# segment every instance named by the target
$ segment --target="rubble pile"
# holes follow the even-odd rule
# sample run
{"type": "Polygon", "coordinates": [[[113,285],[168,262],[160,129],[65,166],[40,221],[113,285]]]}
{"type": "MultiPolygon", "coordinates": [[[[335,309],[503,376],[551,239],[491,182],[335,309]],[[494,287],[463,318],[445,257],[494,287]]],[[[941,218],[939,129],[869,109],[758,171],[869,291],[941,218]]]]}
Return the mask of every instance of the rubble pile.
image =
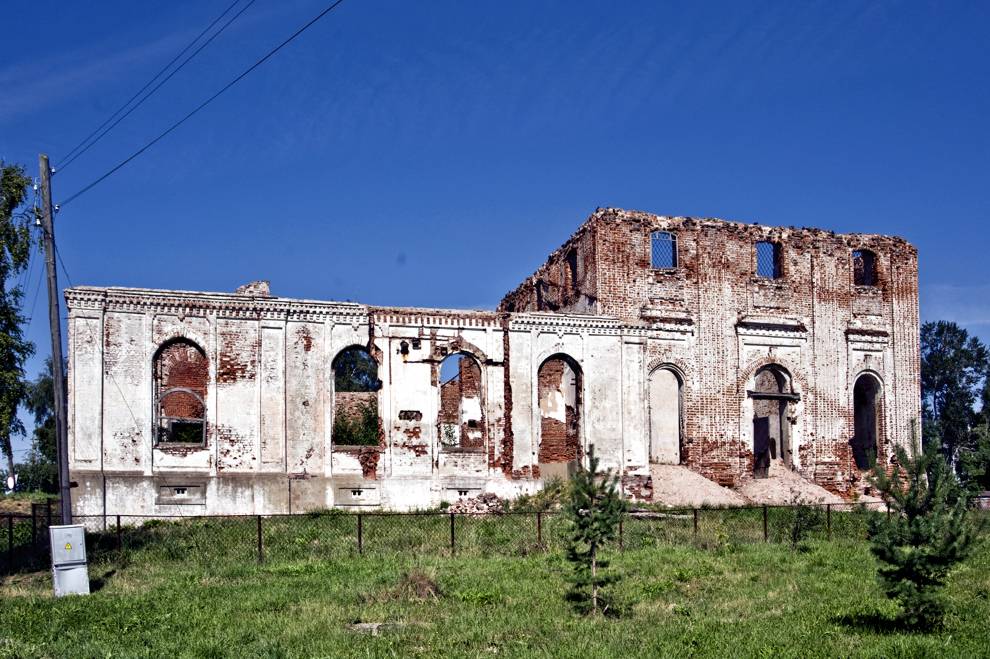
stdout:
{"type": "Polygon", "coordinates": [[[497,495],[491,493],[484,493],[474,497],[461,499],[455,502],[448,507],[446,512],[461,514],[482,515],[503,513],[505,508],[504,503],[497,495]]]}

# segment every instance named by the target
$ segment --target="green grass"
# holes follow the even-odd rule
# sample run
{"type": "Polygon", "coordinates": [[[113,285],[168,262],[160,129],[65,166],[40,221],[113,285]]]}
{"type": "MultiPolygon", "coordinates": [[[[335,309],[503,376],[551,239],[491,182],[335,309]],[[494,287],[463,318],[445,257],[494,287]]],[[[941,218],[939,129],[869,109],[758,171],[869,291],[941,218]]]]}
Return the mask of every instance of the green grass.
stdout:
{"type": "MultiPolygon", "coordinates": [[[[944,630],[929,635],[897,629],[892,623],[896,610],[875,583],[874,564],[864,541],[812,539],[796,551],[785,543],[737,542],[734,533],[752,533],[753,524],[718,516],[692,545],[693,519],[677,518],[650,531],[646,521],[627,524],[626,535],[636,548],[612,552],[615,568],[625,577],[613,590],[620,609],[618,617],[593,619],[575,616],[564,601],[568,568],[559,550],[544,552],[532,539],[534,518],[524,517],[489,524],[482,520],[457,519],[460,554],[450,558],[445,517],[410,520],[365,519],[366,554],[356,554],[354,519],[340,514],[265,521],[266,561],[255,563],[253,520],[210,520],[151,525],[125,535],[125,552],[115,551],[113,535],[92,538],[90,575],[99,589],[92,596],[52,599],[47,572],[25,572],[6,577],[0,591],[0,656],[448,656],[796,656],[990,656],[986,622],[990,617],[990,550],[985,545],[955,573],[947,590],[949,610],[944,630]],[[419,599],[406,585],[410,573],[424,574],[436,582],[440,594],[419,599]],[[397,623],[375,636],[350,629],[357,622],[397,623]]],[[[558,537],[552,521],[543,529],[551,541],[558,537]]]]}

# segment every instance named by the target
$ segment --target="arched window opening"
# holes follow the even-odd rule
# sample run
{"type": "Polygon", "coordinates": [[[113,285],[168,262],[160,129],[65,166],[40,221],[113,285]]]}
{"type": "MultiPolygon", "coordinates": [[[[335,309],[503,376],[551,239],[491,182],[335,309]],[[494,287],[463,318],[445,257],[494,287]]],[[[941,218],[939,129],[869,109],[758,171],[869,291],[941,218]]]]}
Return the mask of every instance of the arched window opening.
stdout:
{"type": "Polygon", "coordinates": [[[332,434],[333,444],[339,446],[366,446],[379,444],[380,426],[378,403],[378,393],[382,384],[378,376],[378,363],[364,347],[354,346],[342,351],[334,360],[332,364],[334,375],[334,414],[332,434]]]}
{"type": "Polygon", "coordinates": [[[854,279],[854,284],[858,286],[868,286],[872,287],[877,285],[876,255],[872,251],[861,249],[852,252],[854,279]]]}
{"type": "Polygon", "coordinates": [[[854,406],[854,433],[851,443],[854,460],[857,468],[862,470],[871,469],[876,463],[880,422],[881,386],[876,377],[866,374],[859,377],[856,381],[853,392],[854,406]]]}
{"type": "Polygon", "coordinates": [[[651,263],[653,269],[673,269],[677,268],[677,244],[675,234],[668,232],[659,231],[651,233],[651,263]]]}
{"type": "Polygon", "coordinates": [[[206,409],[207,387],[209,376],[208,362],[204,352],[195,344],[185,339],[169,342],[160,348],[154,359],[153,366],[155,408],[154,409],[155,427],[154,440],[157,445],[206,445],[206,409]]]}
{"type": "Polygon", "coordinates": [[[662,464],[679,464],[681,460],[681,381],[675,372],[667,368],[659,368],[650,375],[648,400],[650,427],[650,462],[662,464]]]}
{"type": "Polygon", "coordinates": [[[540,432],[538,458],[542,477],[547,478],[555,476],[567,477],[576,469],[581,456],[580,437],[581,395],[581,372],[579,366],[568,356],[556,355],[547,359],[538,369],[538,401],[540,417],[540,432]]]}
{"type": "Polygon", "coordinates": [[[769,476],[772,461],[779,460],[782,465],[789,468],[792,463],[792,451],[790,440],[789,406],[801,397],[793,392],[790,375],[782,368],[775,366],[765,366],[757,371],[754,377],[754,388],[746,393],[753,399],[753,432],[754,478],[765,478],[769,476]]]}
{"type": "Polygon", "coordinates": [[[470,356],[462,353],[455,353],[445,358],[440,366],[441,383],[440,388],[439,431],[439,440],[442,448],[482,449],[485,445],[485,427],[483,407],[482,372],[477,360],[470,356]]]}
{"type": "Polygon", "coordinates": [[[760,241],[756,243],[756,273],[758,277],[769,279],[777,279],[782,276],[781,259],[781,252],[779,244],[767,241],[760,241]]]}

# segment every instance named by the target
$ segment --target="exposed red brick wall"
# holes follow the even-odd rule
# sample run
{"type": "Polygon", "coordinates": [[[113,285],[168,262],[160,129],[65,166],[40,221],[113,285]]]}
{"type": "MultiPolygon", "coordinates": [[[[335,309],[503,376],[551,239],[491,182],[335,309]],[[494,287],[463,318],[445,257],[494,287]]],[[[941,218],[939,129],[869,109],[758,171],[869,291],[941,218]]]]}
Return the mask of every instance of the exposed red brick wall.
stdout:
{"type": "Polygon", "coordinates": [[[596,314],[596,292],[597,288],[596,247],[593,224],[586,223],[563,245],[552,253],[544,265],[531,277],[504,298],[499,306],[499,311],[514,312],[543,310],[548,311],[572,311],[596,314]]]}
{"type": "MultiPolygon", "coordinates": [[[[178,341],[166,345],[157,355],[154,366],[157,397],[172,388],[184,388],[195,392],[202,401],[206,401],[209,373],[208,362],[205,355],[193,344],[183,341],[178,341]]],[[[177,418],[205,418],[205,407],[196,397],[182,392],[167,395],[162,401],[159,412],[161,416],[177,418]]]]}
{"type": "Polygon", "coordinates": [[[475,359],[461,354],[458,363],[458,375],[440,386],[440,398],[439,423],[460,425],[460,437],[458,445],[462,448],[484,448],[486,427],[483,411],[481,418],[474,420],[475,424],[472,428],[471,422],[462,420],[462,401],[466,398],[482,399],[481,379],[481,370],[475,359]]]}
{"type": "MultiPolygon", "coordinates": [[[[565,421],[542,414],[541,421],[539,452],[539,463],[569,462],[577,460],[580,454],[579,411],[576,406],[565,405],[565,421]]],[[[564,360],[560,358],[553,358],[546,361],[541,367],[538,374],[538,400],[542,402],[549,393],[563,391],[565,387],[572,387],[571,383],[564,381],[565,375],[569,370],[564,360]]],[[[577,393],[581,390],[579,376],[575,375],[578,379],[576,386],[577,393]]],[[[576,402],[580,404],[579,398],[576,402]]]]}
{"type": "Polygon", "coordinates": [[[245,331],[241,328],[223,328],[218,331],[218,336],[220,351],[218,358],[217,376],[217,384],[223,384],[232,383],[244,380],[254,380],[256,376],[259,341],[256,331],[245,331]]]}
{"type": "Polygon", "coordinates": [[[509,330],[509,315],[501,316],[503,348],[503,404],[504,408],[503,433],[501,448],[500,464],[502,471],[506,476],[513,477],[514,469],[514,439],[512,419],[513,407],[512,397],[510,335],[509,330]]]}
{"type": "Polygon", "coordinates": [[[335,417],[338,415],[353,421],[358,421],[362,419],[363,410],[365,406],[370,405],[377,410],[378,398],[378,392],[335,392],[334,397],[334,411],[335,417]]]}
{"type": "Polygon", "coordinates": [[[742,319],[756,316],[793,319],[803,328],[800,360],[781,358],[781,366],[801,385],[801,416],[795,421],[803,430],[799,446],[792,445],[804,475],[837,492],[863,491],[863,476],[855,467],[849,442],[853,431],[852,380],[861,370],[878,370],[884,383],[879,441],[881,461],[890,459],[892,441],[910,442],[912,422],[920,415],[917,262],[916,249],[900,238],[865,234],[836,234],[825,230],[765,226],[696,218],[664,217],[633,211],[600,208],[537,272],[503,299],[500,310],[575,311],[617,317],[633,324],[650,324],[654,318],[684,324],[695,338],[690,348],[656,341],[648,344],[646,361],[680,363],[686,376],[683,406],[683,457],[687,465],[722,483],[733,484],[751,477],[753,457],[749,443],[741,440],[738,429],[752,422],[739,417],[753,363],[741,363],[738,324],[742,319]],[[676,235],[678,268],[671,270],[652,270],[650,233],[665,230],[676,235]],[[594,255],[579,286],[583,299],[594,300],[593,305],[574,305],[567,294],[567,266],[573,245],[580,245],[577,256],[594,255]],[[780,244],[780,279],[763,279],[755,276],[755,242],[764,240],[780,244]],[[854,250],[864,249],[875,254],[876,286],[856,286],[854,250]],[[886,340],[886,346],[873,355],[849,348],[858,335],[872,332],[886,340]]]}
{"type": "Polygon", "coordinates": [[[446,424],[455,424],[459,422],[460,412],[461,389],[459,378],[453,378],[442,385],[440,389],[441,401],[439,415],[440,422],[446,424]]]}

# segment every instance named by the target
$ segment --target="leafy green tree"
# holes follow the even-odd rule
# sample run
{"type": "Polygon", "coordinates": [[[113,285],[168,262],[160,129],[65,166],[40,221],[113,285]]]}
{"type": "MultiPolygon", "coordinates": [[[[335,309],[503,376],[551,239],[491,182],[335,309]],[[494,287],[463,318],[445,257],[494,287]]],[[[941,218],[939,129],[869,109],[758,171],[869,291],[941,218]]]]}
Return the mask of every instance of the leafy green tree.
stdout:
{"type": "Polygon", "coordinates": [[[24,319],[21,315],[21,303],[24,293],[22,287],[12,280],[26,269],[29,261],[32,243],[30,229],[33,213],[18,210],[25,201],[30,180],[25,174],[23,167],[0,162],[0,447],[6,458],[8,474],[15,472],[11,437],[25,432],[16,412],[26,395],[24,364],[35,348],[24,338],[21,328],[24,319]]]}
{"type": "Polygon", "coordinates": [[[900,445],[895,450],[896,462],[889,475],[879,464],[874,470],[871,480],[890,505],[890,515],[874,515],[869,528],[871,551],[881,564],[877,573],[888,596],[897,600],[902,608],[901,619],[908,626],[929,629],[940,625],[944,606],[939,593],[953,567],[969,555],[976,534],[967,516],[965,495],[957,479],[943,457],[932,446],[921,453],[909,453],[900,445]]]}
{"type": "Polygon", "coordinates": [[[970,448],[961,457],[961,470],[968,486],[972,492],[990,491],[990,424],[984,421],[975,427],[971,433],[970,448]]]}
{"type": "Polygon", "coordinates": [[[35,425],[32,441],[32,449],[27,461],[19,466],[19,487],[24,490],[41,491],[52,493],[57,492],[57,452],[54,407],[53,363],[51,357],[46,360],[45,368],[34,381],[28,383],[26,390],[25,406],[32,415],[35,425]]]}
{"type": "Polygon", "coordinates": [[[923,435],[926,445],[936,444],[951,465],[959,467],[961,453],[972,449],[972,429],[975,424],[974,408],[981,386],[985,389],[987,376],[990,371],[990,353],[982,342],[954,323],[946,321],[925,322],[921,329],[921,372],[924,428],[923,435]]]}
{"type": "Polygon", "coordinates": [[[962,457],[962,471],[971,489],[977,491],[990,491],[990,377],[986,377],[980,400],[981,404],[980,411],[976,416],[976,424],[970,436],[969,448],[962,457]]]}
{"type": "Polygon", "coordinates": [[[617,576],[608,571],[609,562],[602,557],[601,552],[606,543],[616,538],[620,521],[625,510],[625,503],[617,491],[618,477],[610,472],[599,472],[599,463],[592,444],[589,448],[587,469],[582,465],[572,478],[569,498],[563,510],[570,524],[570,535],[566,556],[574,568],[568,598],[580,612],[596,614],[607,612],[610,605],[602,589],[617,580],[617,576]]]}
{"type": "Polygon", "coordinates": [[[339,410],[335,416],[333,428],[333,436],[335,444],[343,446],[375,446],[379,444],[379,432],[380,422],[376,406],[366,402],[357,410],[357,414],[349,414],[339,410]]]}
{"type": "Polygon", "coordinates": [[[358,392],[377,391],[381,386],[381,382],[377,376],[378,364],[370,354],[365,349],[357,347],[344,349],[336,358],[333,363],[333,367],[335,379],[335,391],[342,392],[358,392]]]}

